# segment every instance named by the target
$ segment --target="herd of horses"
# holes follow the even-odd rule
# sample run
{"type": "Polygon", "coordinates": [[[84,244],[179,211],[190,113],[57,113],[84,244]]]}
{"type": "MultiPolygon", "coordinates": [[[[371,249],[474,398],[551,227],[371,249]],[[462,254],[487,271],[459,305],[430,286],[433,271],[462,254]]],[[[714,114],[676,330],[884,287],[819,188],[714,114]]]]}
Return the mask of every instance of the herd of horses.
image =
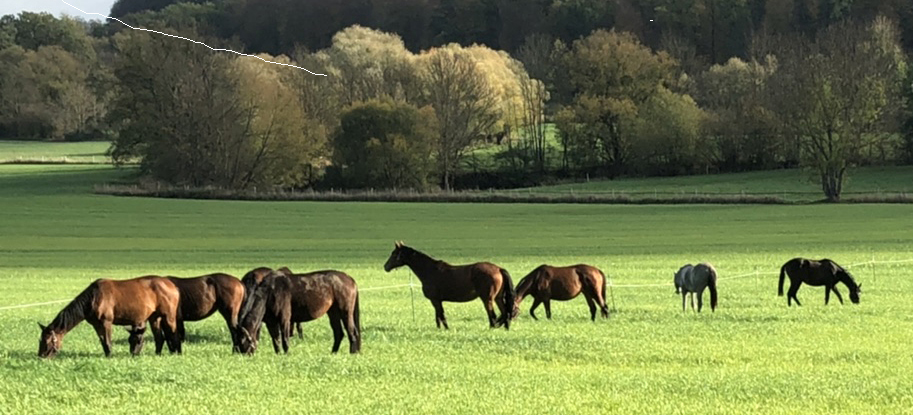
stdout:
{"type": "MultiPolygon", "coordinates": [[[[358,288],[354,279],[342,271],[327,270],[298,274],[285,267],[276,269],[261,267],[250,271],[241,278],[219,273],[190,278],[147,276],[123,280],[99,279],[93,282],[60,311],[48,326],[40,325],[39,357],[52,357],[59,353],[64,335],[84,320],[94,327],[106,357],[111,355],[112,325],[128,326],[130,352],[136,356],[142,351],[147,326],[153,334],[156,354],[160,354],[166,344],[171,353],[181,353],[185,334],[184,322],[202,320],[217,312],[225,319],[235,352],[251,354],[257,350],[261,326],[267,326],[275,353],[288,352],[290,338],[296,329],[301,337],[300,323],[328,316],[334,337],[332,352],[337,353],[344,337],[348,338],[350,353],[358,353],[362,347],[358,288]]],[[[529,314],[536,320],[535,309],[542,304],[547,318],[551,319],[551,300],[568,301],[583,294],[589,308],[591,320],[595,321],[598,313],[604,318],[610,317],[606,301],[606,276],[599,268],[584,264],[562,267],[540,265],[520,280],[515,287],[507,270],[489,261],[457,266],[436,259],[396,241],[394,249],[383,268],[388,272],[403,266],[408,266],[421,282],[422,292],[434,307],[437,327],[449,328],[442,302],[468,302],[481,298],[491,328],[502,327],[509,329],[511,321],[518,317],[520,304],[527,295],[534,299],[529,314]]],[[[860,286],[845,269],[828,259],[814,260],[795,258],[781,266],[778,293],[782,297],[785,278],[790,278],[787,303],[801,305],[796,295],[801,284],[825,287],[825,305],[829,302],[831,291],[844,303],[836,287],[839,282],[847,285],[851,302],[859,303],[860,286]]],[[[682,310],[686,310],[686,297],[691,293],[691,308],[697,295],[697,312],[702,310],[704,289],[709,289],[711,311],[718,306],[717,273],[710,263],[682,266],[674,275],[676,293],[682,293],[682,310]]]]}

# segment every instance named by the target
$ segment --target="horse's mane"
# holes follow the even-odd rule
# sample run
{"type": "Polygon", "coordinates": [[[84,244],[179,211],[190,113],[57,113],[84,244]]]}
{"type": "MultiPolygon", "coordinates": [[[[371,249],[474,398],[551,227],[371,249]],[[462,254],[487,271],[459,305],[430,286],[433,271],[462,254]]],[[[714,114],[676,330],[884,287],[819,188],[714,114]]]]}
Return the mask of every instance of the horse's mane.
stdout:
{"type": "Polygon", "coordinates": [[[266,307],[271,288],[265,279],[262,283],[256,286],[255,291],[249,295],[245,294],[246,296],[245,302],[239,314],[240,317],[239,322],[240,327],[259,327],[266,312],[266,307]],[[249,322],[251,324],[245,324],[249,322]]]}
{"type": "Polygon", "coordinates": [[[403,245],[400,248],[405,256],[406,257],[417,257],[422,260],[426,261],[433,264],[440,264],[449,265],[444,261],[438,260],[418,250],[408,246],[403,245]]]}
{"type": "Polygon", "coordinates": [[[526,295],[532,285],[538,277],[540,272],[545,265],[540,265],[525,276],[518,282],[515,289],[516,295],[521,297],[526,295]]]}
{"type": "Polygon", "coordinates": [[[98,280],[92,283],[72,300],[69,304],[60,311],[48,327],[57,330],[68,331],[85,319],[87,309],[91,307],[98,291],[98,280]]]}
{"type": "Polygon", "coordinates": [[[244,293],[240,310],[239,316],[244,316],[250,307],[251,294],[257,289],[259,283],[257,281],[255,275],[260,272],[265,272],[270,273],[272,269],[265,267],[259,267],[249,272],[242,277],[241,281],[244,288],[244,293]]]}

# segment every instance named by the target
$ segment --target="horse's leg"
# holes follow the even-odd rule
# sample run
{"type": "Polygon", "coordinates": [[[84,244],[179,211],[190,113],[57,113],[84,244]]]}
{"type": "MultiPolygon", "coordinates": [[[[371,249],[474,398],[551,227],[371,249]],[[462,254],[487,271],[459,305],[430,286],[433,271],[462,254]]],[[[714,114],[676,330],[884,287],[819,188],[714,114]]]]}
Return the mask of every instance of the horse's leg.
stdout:
{"type": "Polygon", "coordinates": [[[111,353],[111,341],[112,323],[107,320],[96,322],[92,324],[101,343],[104,352],[106,357],[110,357],[111,353]]]}
{"type": "Polygon", "coordinates": [[[435,309],[436,315],[436,322],[438,329],[443,325],[444,329],[449,329],[446,320],[441,300],[432,300],[432,303],[435,309]]]}
{"type": "Polygon", "coordinates": [[[138,356],[141,352],[144,344],[144,333],[146,329],[145,322],[140,325],[136,325],[131,327],[129,331],[130,335],[128,340],[130,347],[131,354],[134,356],[138,356]]]}
{"type": "Polygon", "coordinates": [[[348,340],[350,344],[350,353],[354,354],[360,351],[361,334],[357,325],[354,312],[354,301],[345,314],[343,314],[344,320],[343,322],[348,340]]]}
{"type": "Polygon", "coordinates": [[[682,296],[682,309],[684,313],[686,310],[686,303],[687,293],[685,290],[681,290],[682,296]]]}
{"type": "Polygon", "coordinates": [[[585,298],[590,311],[591,317],[591,321],[595,321],[597,309],[595,302],[591,295],[587,294],[589,293],[584,292],[584,296],[585,298]]]}
{"type": "Polygon", "coordinates": [[[232,352],[235,353],[239,352],[238,339],[238,328],[237,330],[238,322],[237,311],[226,307],[223,307],[218,310],[225,320],[227,326],[232,340],[232,352]]]}
{"type": "Polygon", "coordinates": [[[550,298],[547,297],[543,299],[543,304],[545,308],[547,320],[552,318],[550,307],[550,298]]]}
{"type": "Polygon", "coordinates": [[[831,289],[835,286],[829,285],[827,286],[825,286],[825,305],[827,305],[829,304],[830,294],[831,289]]]}
{"type": "Polygon", "coordinates": [[[156,317],[150,320],[150,327],[152,331],[154,337],[155,347],[155,353],[160,356],[165,342],[165,339],[162,330],[161,321],[160,317],[156,317]]]}
{"type": "Polygon", "coordinates": [[[694,292],[690,292],[689,299],[690,297],[690,304],[693,312],[695,309],[695,304],[694,300],[695,294],[694,292]]]}
{"type": "Polygon", "coordinates": [[[701,312],[702,308],[702,302],[703,290],[702,290],[697,293],[696,294],[698,300],[698,304],[697,311],[700,312],[701,312]]]}
{"type": "Polygon", "coordinates": [[[297,332],[299,339],[303,339],[303,333],[301,325],[301,322],[300,322],[295,323],[295,324],[297,331],[297,332]]]}
{"type": "Polygon", "coordinates": [[[337,353],[340,347],[342,340],[344,336],[343,323],[343,316],[338,311],[332,310],[327,313],[330,324],[333,332],[334,340],[331,352],[333,353],[337,353]]]}
{"type": "Polygon", "coordinates": [[[281,321],[280,325],[281,343],[284,353],[288,353],[289,349],[291,333],[292,322],[291,321],[291,316],[288,316],[281,321]]]}
{"type": "Polygon", "coordinates": [[[801,304],[797,297],[797,293],[801,285],[801,282],[795,280],[791,280],[790,287],[787,294],[788,298],[788,305],[792,305],[790,304],[789,299],[792,299],[798,305],[796,306],[801,306],[801,304]]]}
{"type": "Polygon", "coordinates": [[[494,300],[491,298],[482,298],[484,308],[488,316],[489,320],[490,328],[494,328],[498,326],[497,317],[494,311],[494,300]]]}
{"type": "Polygon", "coordinates": [[[280,324],[276,321],[271,321],[265,324],[271,337],[272,342],[275,354],[280,354],[281,350],[281,333],[280,324]]]}
{"type": "Polygon", "coordinates": [[[176,316],[170,315],[172,316],[164,316],[162,321],[164,334],[169,348],[169,352],[173,354],[175,353],[182,354],[181,345],[182,340],[178,333],[178,328],[176,316]]]}
{"type": "Polygon", "coordinates": [[[529,312],[531,316],[534,320],[538,320],[538,319],[535,314],[534,311],[541,303],[541,302],[538,298],[534,297],[534,300],[529,312]]]}
{"type": "Polygon", "coordinates": [[[500,295],[495,297],[495,302],[501,314],[499,321],[499,326],[501,323],[508,324],[509,323],[513,309],[512,310],[512,305],[508,306],[504,301],[503,296],[500,295]]]}
{"type": "Polygon", "coordinates": [[[183,319],[178,319],[176,320],[177,328],[177,338],[182,342],[186,340],[186,334],[183,319]]]}
{"type": "Polygon", "coordinates": [[[841,305],[844,304],[843,300],[841,295],[837,289],[836,286],[832,286],[831,289],[837,297],[841,304],[841,305]]]}

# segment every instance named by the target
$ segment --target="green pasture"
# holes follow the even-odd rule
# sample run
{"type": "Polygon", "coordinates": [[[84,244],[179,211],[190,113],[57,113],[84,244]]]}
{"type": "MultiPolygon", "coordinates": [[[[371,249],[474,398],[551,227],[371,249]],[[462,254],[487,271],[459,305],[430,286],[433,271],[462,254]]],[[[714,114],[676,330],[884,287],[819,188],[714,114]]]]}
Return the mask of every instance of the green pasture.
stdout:
{"type": "Polygon", "coordinates": [[[10,141],[0,140],[0,162],[21,162],[25,161],[40,162],[64,162],[101,163],[110,162],[110,158],[104,155],[110,146],[110,142],[102,141],[74,142],[50,142],[28,141],[10,141]]]}
{"type": "MultiPolygon", "coordinates": [[[[813,179],[811,171],[800,169],[785,169],[779,170],[737,173],[669,177],[641,178],[610,180],[594,180],[586,182],[544,186],[520,190],[524,192],[559,194],[575,193],[580,194],[623,194],[653,196],[692,194],[719,195],[766,195],[777,196],[787,200],[819,200],[824,198],[821,188],[813,179]]],[[[913,193],[913,165],[899,167],[869,167],[850,169],[844,188],[843,197],[891,193],[913,193]]]]}
{"type": "Polygon", "coordinates": [[[518,414],[541,413],[604,414],[809,414],[911,413],[913,406],[913,353],[913,263],[882,263],[849,267],[863,287],[861,305],[823,304],[823,289],[805,287],[798,293],[805,306],[788,308],[785,298],[775,296],[779,265],[794,256],[829,257],[842,264],[913,259],[912,205],[678,206],[263,202],[123,198],[90,194],[93,184],[119,179],[123,174],[107,166],[4,166],[0,173],[0,413],[79,413],[264,414],[518,414]],[[130,358],[124,329],[115,330],[114,357],[105,359],[92,329],[84,323],[65,337],[61,354],[53,360],[37,359],[38,322],[48,323],[65,304],[8,307],[71,299],[96,277],[125,278],[146,274],[198,275],[218,270],[238,275],[262,265],[305,270],[332,268],[349,272],[359,283],[364,337],[361,355],[330,355],[331,331],[325,319],[304,324],[305,339],[293,339],[289,355],[273,355],[266,336],[254,357],[232,355],[227,330],[219,316],[189,325],[183,356],[154,356],[149,343],[142,357],[130,358]],[[538,264],[593,263],[607,272],[617,286],[611,291],[616,311],[608,321],[590,322],[584,299],[553,303],[553,321],[534,321],[526,314],[528,299],[510,331],[488,329],[481,303],[445,304],[451,331],[435,330],[432,306],[415,290],[413,314],[410,288],[377,289],[410,282],[408,269],[385,273],[381,268],[397,239],[454,264],[488,259],[509,269],[515,282],[538,264]],[[720,273],[720,308],[714,313],[683,313],[672,285],[632,287],[626,285],[668,284],[680,264],[710,260],[720,273]]]}

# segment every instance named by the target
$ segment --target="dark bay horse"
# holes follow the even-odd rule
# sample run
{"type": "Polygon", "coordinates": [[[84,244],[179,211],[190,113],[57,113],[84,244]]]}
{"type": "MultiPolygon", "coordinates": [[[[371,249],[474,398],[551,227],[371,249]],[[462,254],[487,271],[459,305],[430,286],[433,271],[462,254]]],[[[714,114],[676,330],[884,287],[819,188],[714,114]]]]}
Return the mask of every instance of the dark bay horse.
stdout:
{"type": "MultiPolygon", "coordinates": [[[[240,280],[231,275],[220,273],[216,273],[202,276],[189,278],[167,277],[178,289],[180,293],[177,324],[177,333],[181,341],[185,340],[184,321],[198,321],[206,318],[218,311],[225,320],[232,338],[233,350],[237,350],[237,328],[242,302],[244,298],[245,289],[240,280]]],[[[156,353],[161,352],[163,342],[158,335],[156,341],[156,353]]]]}
{"type": "Polygon", "coordinates": [[[543,264],[539,266],[518,282],[516,290],[515,311],[526,295],[533,296],[534,302],[530,309],[530,315],[537,320],[534,311],[540,304],[544,305],[547,319],[551,319],[550,300],[566,301],[576,298],[579,294],[583,293],[589,307],[592,321],[596,320],[597,304],[603,317],[608,319],[609,313],[606,303],[606,281],[604,273],[597,268],[589,265],[581,264],[563,267],[555,267],[543,264]]]}
{"type": "Polygon", "coordinates": [[[703,303],[702,299],[704,290],[708,288],[710,292],[711,310],[714,311],[717,306],[718,299],[717,286],[717,275],[716,271],[712,265],[708,263],[701,263],[695,266],[688,264],[684,266],[674,274],[674,280],[676,288],[676,294],[682,293],[682,307],[685,312],[686,298],[689,293],[691,294],[691,306],[694,310],[694,295],[696,292],[698,299],[697,313],[701,311],[703,303]]]}
{"type": "Polygon", "coordinates": [[[141,352],[143,344],[143,335],[147,322],[151,323],[153,334],[157,337],[163,335],[172,353],[181,353],[181,340],[177,333],[177,319],[180,296],[179,290],[169,279],[157,276],[146,276],[125,280],[98,279],[92,283],[64,308],[57,315],[48,326],[38,325],[42,329],[38,355],[42,357],[53,357],[59,352],[63,337],[78,324],[84,320],[94,327],[106,356],[111,356],[111,345],[112,325],[122,325],[131,327],[129,341],[132,355],[137,355],[141,352]],[[159,329],[160,324],[164,330],[159,329]]]}
{"type": "MultiPolygon", "coordinates": [[[[241,281],[245,289],[244,292],[244,299],[242,302],[242,311],[248,305],[250,296],[256,289],[256,288],[265,277],[274,271],[287,275],[291,275],[294,273],[287,267],[283,267],[276,270],[266,267],[259,267],[250,271],[242,277],[241,281]]],[[[303,338],[303,333],[301,330],[301,322],[296,322],[291,329],[291,334],[293,337],[297,328],[299,338],[303,338]]],[[[259,334],[260,328],[258,327],[255,335],[259,340],[259,334]]]]}
{"type": "Polygon", "coordinates": [[[814,286],[825,286],[825,304],[829,303],[830,293],[832,290],[843,305],[842,296],[836,288],[838,282],[845,284],[849,290],[850,300],[855,304],[859,304],[859,293],[861,293],[861,284],[857,284],[849,272],[829,259],[823,259],[819,261],[802,258],[794,258],[785,263],[781,268],[779,278],[778,295],[783,296],[784,279],[788,274],[790,281],[790,286],[788,292],[788,306],[794,300],[798,306],[802,306],[796,295],[802,283],[814,286]]]}
{"type": "Polygon", "coordinates": [[[388,272],[404,265],[408,266],[422,283],[423,294],[430,300],[436,311],[436,323],[438,328],[442,327],[449,329],[441,302],[466,302],[480,298],[488,315],[491,329],[503,325],[507,330],[514,313],[514,304],[515,292],[510,275],[505,269],[488,262],[480,262],[467,265],[454,266],[442,261],[434,259],[400,242],[395,242],[395,248],[383,268],[388,272]],[[502,313],[498,318],[494,311],[495,303],[502,313]]]}
{"type": "Polygon", "coordinates": [[[274,272],[264,277],[251,295],[248,310],[241,320],[239,341],[240,351],[246,354],[251,354],[256,351],[258,340],[255,334],[262,322],[266,325],[271,335],[275,352],[288,352],[291,324],[295,322],[305,322],[313,320],[327,314],[334,336],[333,353],[338,352],[344,333],[348,337],[351,353],[359,353],[361,345],[361,333],[358,289],[355,280],[346,274],[338,271],[327,270],[301,274],[286,275],[280,272],[274,272]]]}

